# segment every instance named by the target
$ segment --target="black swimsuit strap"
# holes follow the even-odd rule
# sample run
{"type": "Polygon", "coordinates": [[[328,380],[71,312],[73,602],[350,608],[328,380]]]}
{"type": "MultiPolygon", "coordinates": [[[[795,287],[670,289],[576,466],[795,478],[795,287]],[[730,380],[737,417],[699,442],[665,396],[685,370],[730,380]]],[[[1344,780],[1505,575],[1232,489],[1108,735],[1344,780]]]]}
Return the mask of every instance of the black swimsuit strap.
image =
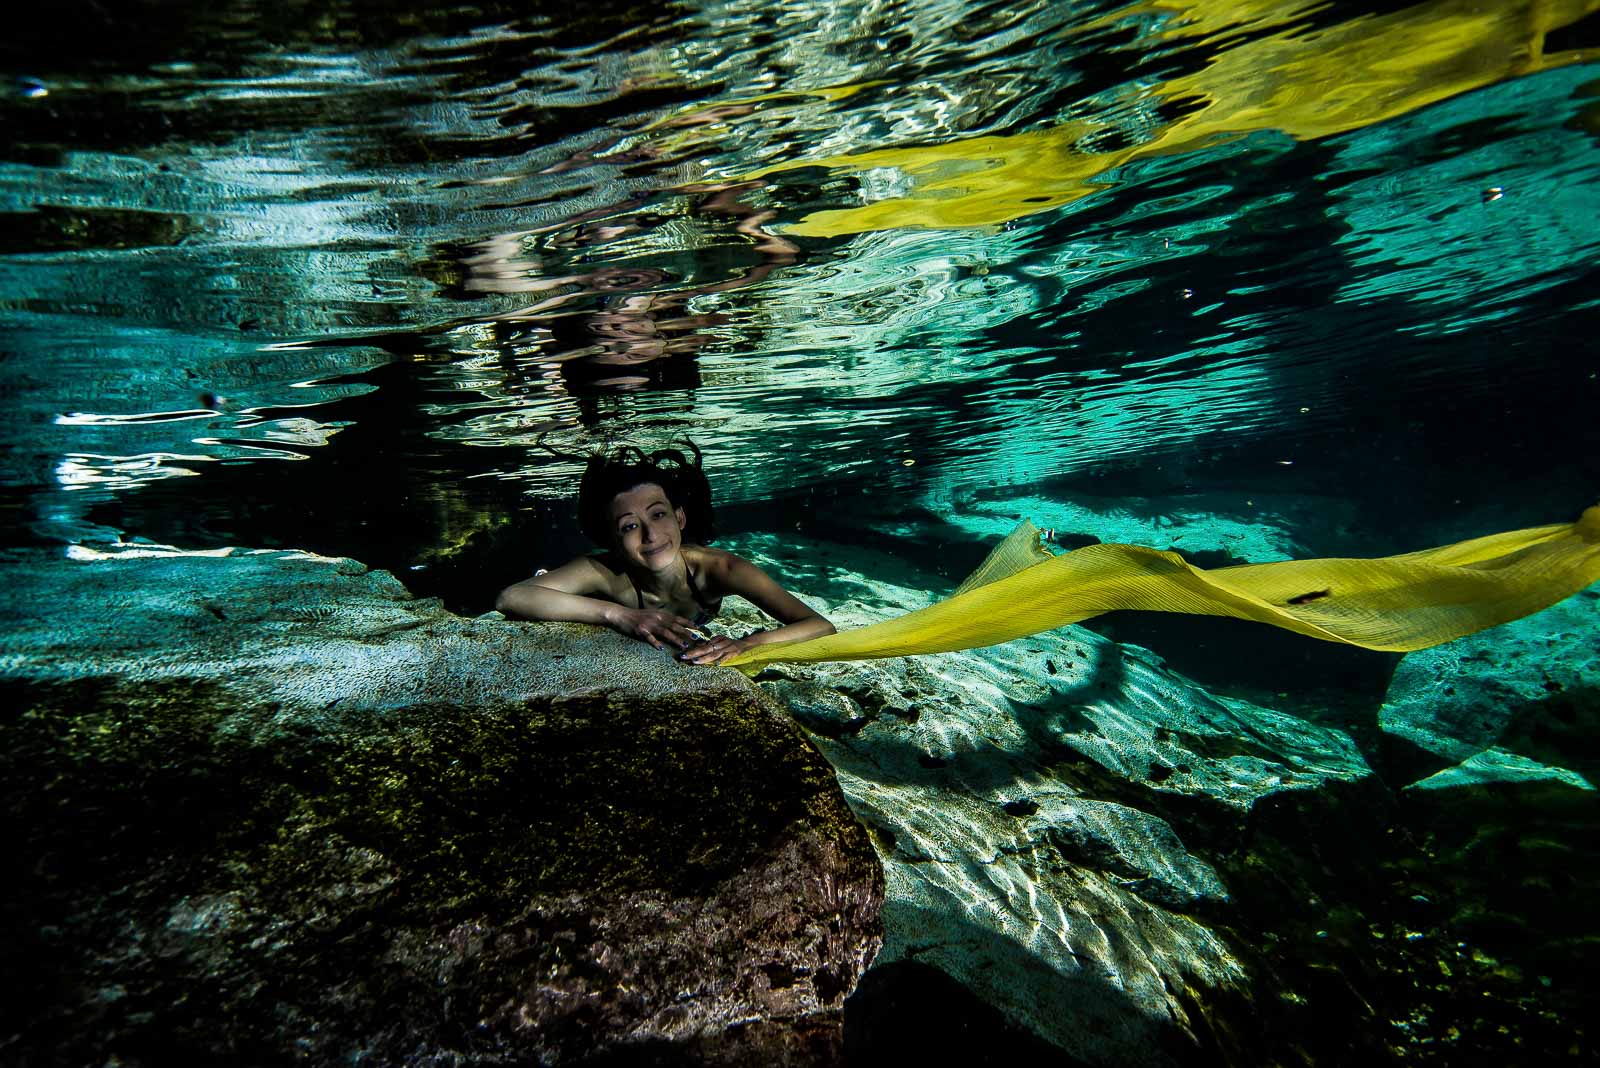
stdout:
{"type": "Polygon", "coordinates": [[[691,593],[697,604],[704,610],[714,615],[720,604],[720,597],[714,603],[709,601],[702,595],[702,591],[696,584],[694,570],[687,568],[691,593]]]}

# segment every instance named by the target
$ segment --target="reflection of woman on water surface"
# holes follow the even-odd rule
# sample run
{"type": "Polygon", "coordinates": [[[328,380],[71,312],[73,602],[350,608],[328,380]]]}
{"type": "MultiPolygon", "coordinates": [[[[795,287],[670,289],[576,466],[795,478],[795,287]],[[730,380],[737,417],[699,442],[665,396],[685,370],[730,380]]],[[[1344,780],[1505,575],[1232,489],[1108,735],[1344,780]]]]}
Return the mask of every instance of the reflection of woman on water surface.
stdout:
{"type": "Polygon", "coordinates": [[[612,457],[590,458],[579,487],[579,519],[584,532],[606,551],[597,556],[585,556],[504,589],[496,605],[505,614],[531,619],[599,623],[660,648],[677,647],[687,662],[712,665],[755,646],[806,639],[834,633],[833,625],[780,586],[760,568],[737,555],[705,545],[714,537],[709,485],[701,467],[699,450],[692,445],[693,463],[677,450],[662,450],[647,456],[637,448],[625,448],[612,457]],[[697,629],[715,617],[725,594],[740,594],[782,625],[738,638],[708,637],[697,629]]]}
{"type": "MultiPolygon", "coordinates": [[[[526,258],[525,233],[504,234],[478,243],[478,252],[462,261],[470,273],[464,288],[475,292],[549,294],[519,309],[494,315],[488,320],[513,332],[537,326],[550,334],[545,359],[560,362],[562,378],[598,386],[637,387],[672,372],[660,365],[677,363],[671,357],[692,356],[712,340],[701,331],[725,320],[712,311],[694,312],[687,306],[693,298],[755,286],[776,270],[797,261],[800,248],[763,228],[777,215],[773,209],[752,206],[741,199],[758,187],[750,183],[680,186],[677,191],[695,197],[694,215],[736,219],[734,230],[761,259],[724,280],[682,284],[662,267],[631,263],[602,264],[577,273],[546,275],[544,263],[526,258]],[[594,299],[599,306],[580,312],[577,307],[594,299]]],[[[566,230],[545,240],[547,249],[586,253],[589,261],[610,242],[647,233],[664,225],[659,218],[633,207],[613,205],[568,220],[566,230]]]]}

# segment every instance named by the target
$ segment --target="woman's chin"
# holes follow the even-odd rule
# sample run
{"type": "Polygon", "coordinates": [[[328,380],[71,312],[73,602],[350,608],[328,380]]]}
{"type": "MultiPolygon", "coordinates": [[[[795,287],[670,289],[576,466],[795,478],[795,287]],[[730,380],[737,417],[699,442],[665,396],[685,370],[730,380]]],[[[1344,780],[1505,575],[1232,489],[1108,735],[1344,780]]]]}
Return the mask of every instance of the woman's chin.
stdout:
{"type": "Polygon", "coordinates": [[[678,555],[677,550],[669,548],[656,553],[641,553],[640,558],[644,567],[652,571],[659,572],[671,566],[675,561],[678,555]]]}

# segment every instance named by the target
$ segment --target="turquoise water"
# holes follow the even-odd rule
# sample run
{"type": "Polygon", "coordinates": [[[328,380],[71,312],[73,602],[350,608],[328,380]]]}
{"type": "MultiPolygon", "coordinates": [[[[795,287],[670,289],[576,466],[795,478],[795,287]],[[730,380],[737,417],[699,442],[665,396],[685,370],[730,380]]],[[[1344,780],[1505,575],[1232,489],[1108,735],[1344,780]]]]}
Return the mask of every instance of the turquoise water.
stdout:
{"type": "Polygon", "coordinates": [[[535,449],[692,437],[707,450],[722,502],[753,505],[848,488],[840,523],[859,511],[855,498],[938,512],[969,491],[1093,480],[1157,495],[1227,486],[1354,496],[1373,505],[1370,549],[1403,547],[1413,521],[1486,505],[1512,525],[1566,518],[1594,486],[1592,325],[1599,169],[1593,31],[1586,5],[1239,5],[683,5],[530,15],[491,6],[378,9],[336,3],[288,20],[250,4],[166,6],[157,14],[54,22],[5,46],[12,79],[3,107],[5,481],[13,530],[76,539],[101,526],[171,541],[306,543],[407,569],[478,528],[518,517],[522,543],[564,523],[574,469],[535,449]]]}
{"type": "MultiPolygon", "coordinates": [[[[118,542],[302,548],[365,560],[465,613],[486,610],[497,588],[581,547],[570,502],[578,468],[548,452],[693,439],[705,450],[724,526],[817,595],[847,596],[850,574],[873,569],[909,589],[950,586],[1024,514],[1070,545],[1096,539],[1177,547],[1207,562],[1399,552],[1485,532],[1573,519],[1599,486],[1600,21],[1596,2],[1264,3],[603,3],[529,11],[515,4],[350,3],[234,3],[56,7],[0,44],[7,76],[0,112],[0,489],[6,545],[118,542]],[[817,565],[817,545],[844,553],[836,570],[817,565]]],[[[1152,647],[1217,692],[1348,712],[1379,700],[1391,665],[1310,653],[1211,625],[1112,619],[1105,633],[1152,647]]],[[[1529,1043],[1566,1056],[1565,1033],[1553,1025],[1529,1043]]]]}

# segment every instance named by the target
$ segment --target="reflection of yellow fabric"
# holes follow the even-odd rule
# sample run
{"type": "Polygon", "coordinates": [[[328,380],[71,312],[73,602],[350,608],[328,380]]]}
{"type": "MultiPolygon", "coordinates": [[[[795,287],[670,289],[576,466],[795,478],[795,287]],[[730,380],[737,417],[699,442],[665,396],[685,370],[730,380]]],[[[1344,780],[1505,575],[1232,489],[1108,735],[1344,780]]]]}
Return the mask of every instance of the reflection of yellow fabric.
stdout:
{"type": "Polygon", "coordinates": [[[1286,6],[1262,0],[1155,0],[1132,10],[1166,15],[1171,23],[1157,38],[1201,36],[1219,43],[1217,57],[1202,70],[1155,86],[1135,106],[1151,114],[1160,105],[1182,102],[1187,113],[1125,149],[1094,151],[1095,135],[1116,130],[1115,122],[1091,117],[1016,135],[978,137],[935,146],[886,150],[782,164],[750,177],[813,165],[857,173],[877,168],[897,168],[913,184],[908,194],[855,208],[811,213],[787,231],[804,236],[832,236],[885,228],[991,226],[1080,198],[1098,188],[1094,179],[1135,159],[1193,151],[1255,131],[1278,131],[1297,139],[1315,139],[1364,127],[1505,79],[1600,57],[1597,48],[1544,54],[1544,35],[1600,9],[1600,0],[1436,0],[1382,15],[1362,15],[1313,32],[1296,32],[1292,19],[1311,5],[1286,6]],[[1284,25],[1276,35],[1229,44],[1229,31],[1284,25]]]}
{"type": "Polygon", "coordinates": [[[1030,523],[1021,525],[953,596],[937,604],[885,622],[808,641],[758,647],[725,663],[750,671],[765,663],[868,659],[984,647],[1052,629],[1112,610],[1129,609],[1234,617],[1268,623],[1312,637],[1378,650],[1403,652],[1430,647],[1536,612],[1600,580],[1600,505],[1586,510],[1579,521],[1499,534],[1414,553],[1378,559],[1319,559],[1238,566],[1207,571],[1190,565],[1175,553],[1128,545],[1095,545],[1059,556],[1047,555],[1030,523]]]}

